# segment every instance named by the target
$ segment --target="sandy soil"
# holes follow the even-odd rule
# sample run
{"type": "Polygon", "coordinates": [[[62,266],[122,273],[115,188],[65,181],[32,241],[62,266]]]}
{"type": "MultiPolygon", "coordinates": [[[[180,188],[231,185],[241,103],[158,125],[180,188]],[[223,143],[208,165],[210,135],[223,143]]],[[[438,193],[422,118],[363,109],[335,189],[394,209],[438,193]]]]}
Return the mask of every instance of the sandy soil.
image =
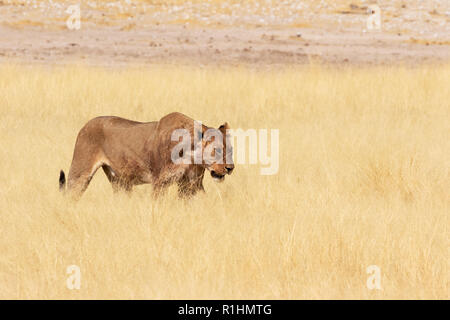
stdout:
{"type": "Polygon", "coordinates": [[[266,1],[255,1],[242,4],[223,1],[209,2],[178,2],[172,5],[164,5],[141,1],[90,1],[81,3],[81,29],[72,31],[65,24],[70,14],[66,12],[67,8],[77,2],[28,0],[24,1],[1,0],[0,5],[0,61],[18,60],[22,62],[60,64],[81,60],[88,64],[107,65],[166,63],[275,65],[280,64],[304,63],[312,60],[335,63],[374,64],[437,62],[450,60],[450,1],[377,1],[381,11],[381,30],[367,30],[367,20],[370,15],[368,1],[280,1],[273,5],[266,1]]]}

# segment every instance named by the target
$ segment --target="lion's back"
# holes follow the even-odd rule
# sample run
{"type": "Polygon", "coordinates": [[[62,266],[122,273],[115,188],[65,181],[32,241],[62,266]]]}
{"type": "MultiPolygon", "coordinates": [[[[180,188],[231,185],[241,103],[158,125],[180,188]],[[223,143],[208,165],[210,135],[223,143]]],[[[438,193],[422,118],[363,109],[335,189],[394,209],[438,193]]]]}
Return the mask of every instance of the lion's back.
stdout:
{"type": "Polygon", "coordinates": [[[79,132],[76,144],[83,145],[94,145],[106,151],[119,150],[123,147],[139,150],[144,143],[150,132],[152,132],[156,126],[156,122],[151,122],[145,123],[126,119],[115,116],[99,116],[88,121],[79,132]]]}

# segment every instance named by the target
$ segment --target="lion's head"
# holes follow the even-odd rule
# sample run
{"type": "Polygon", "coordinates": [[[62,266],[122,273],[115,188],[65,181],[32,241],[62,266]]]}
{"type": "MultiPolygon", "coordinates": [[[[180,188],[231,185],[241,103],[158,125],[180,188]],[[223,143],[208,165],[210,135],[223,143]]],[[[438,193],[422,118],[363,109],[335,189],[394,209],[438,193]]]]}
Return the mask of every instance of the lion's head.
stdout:
{"type": "Polygon", "coordinates": [[[233,152],[230,135],[227,132],[229,126],[226,122],[217,129],[209,128],[203,132],[203,165],[210,173],[213,179],[217,181],[223,181],[226,174],[231,174],[234,169],[233,152]]]}

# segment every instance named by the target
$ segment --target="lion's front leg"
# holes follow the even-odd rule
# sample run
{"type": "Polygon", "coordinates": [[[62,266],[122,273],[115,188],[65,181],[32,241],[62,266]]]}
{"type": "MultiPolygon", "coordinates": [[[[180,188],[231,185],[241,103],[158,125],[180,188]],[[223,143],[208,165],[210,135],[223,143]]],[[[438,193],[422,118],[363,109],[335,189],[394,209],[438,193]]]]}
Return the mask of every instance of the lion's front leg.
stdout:
{"type": "Polygon", "coordinates": [[[154,183],[153,184],[153,196],[155,199],[163,195],[167,189],[169,187],[170,183],[160,182],[156,182],[154,183]]]}
{"type": "Polygon", "coordinates": [[[186,179],[184,179],[178,182],[178,193],[180,198],[189,198],[198,193],[196,192],[203,191],[204,193],[204,188],[202,183],[202,179],[199,178],[194,181],[190,181],[186,179]]]}
{"type": "Polygon", "coordinates": [[[179,186],[178,190],[178,194],[180,198],[190,198],[192,197],[200,191],[204,191],[203,186],[202,187],[192,186],[179,186]]]}

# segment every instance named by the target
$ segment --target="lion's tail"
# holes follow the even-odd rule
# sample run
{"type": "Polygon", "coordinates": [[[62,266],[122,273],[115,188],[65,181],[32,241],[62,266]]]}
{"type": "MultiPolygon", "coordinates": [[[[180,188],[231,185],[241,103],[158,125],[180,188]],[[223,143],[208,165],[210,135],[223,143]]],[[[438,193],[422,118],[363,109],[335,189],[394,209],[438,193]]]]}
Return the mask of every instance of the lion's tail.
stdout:
{"type": "Polygon", "coordinates": [[[66,182],[65,174],[63,170],[60,171],[59,182],[59,189],[60,191],[64,191],[65,190],[66,182]]]}

